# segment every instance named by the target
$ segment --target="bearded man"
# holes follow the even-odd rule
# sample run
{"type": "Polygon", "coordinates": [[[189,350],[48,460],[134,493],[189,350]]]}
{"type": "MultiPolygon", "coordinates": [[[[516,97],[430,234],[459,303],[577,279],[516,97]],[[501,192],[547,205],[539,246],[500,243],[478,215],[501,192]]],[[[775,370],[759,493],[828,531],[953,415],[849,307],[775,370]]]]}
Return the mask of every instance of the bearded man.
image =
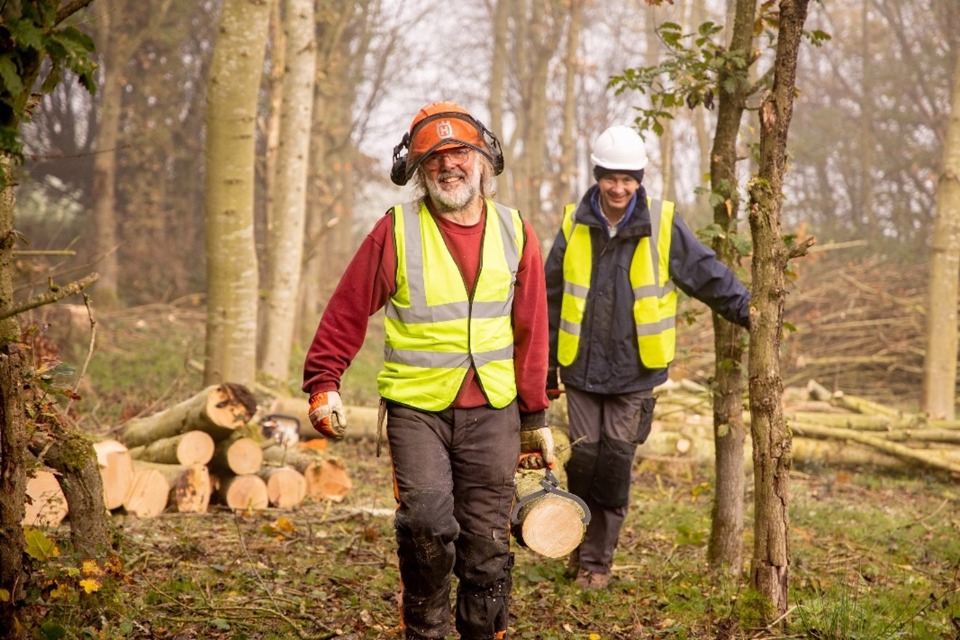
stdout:
{"type": "Polygon", "coordinates": [[[514,477],[520,453],[539,453],[546,464],[553,464],[553,442],[545,422],[548,331],[544,273],[540,248],[532,227],[515,210],[492,201],[495,176],[504,168],[498,138],[462,107],[449,101],[423,106],[393,153],[392,181],[402,186],[415,177],[415,200],[392,207],[365,238],[330,299],[305,360],[303,390],[310,395],[310,421],[321,434],[336,441],[345,435],[346,421],[340,391],[341,377],[364,342],[369,317],[384,307],[385,351],[377,385],[385,415],[397,506],[395,525],[401,587],[401,623],[406,639],[446,638],[453,616],[461,638],[472,640],[506,638],[511,587],[510,514],[514,498],[514,477]],[[451,617],[451,575],[459,578],[451,617]]]}

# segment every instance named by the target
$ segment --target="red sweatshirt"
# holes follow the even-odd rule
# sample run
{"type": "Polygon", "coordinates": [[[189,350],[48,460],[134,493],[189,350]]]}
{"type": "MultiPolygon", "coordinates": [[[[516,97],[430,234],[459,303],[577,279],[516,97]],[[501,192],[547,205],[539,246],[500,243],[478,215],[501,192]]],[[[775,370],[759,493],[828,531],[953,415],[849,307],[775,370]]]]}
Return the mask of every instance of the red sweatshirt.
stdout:
{"type": "MultiPolygon", "coordinates": [[[[365,341],[369,318],[382,308],[396,289],[396,255],[393,237],[392,208],[374,227],[362,243],[340,281],[324,312],[305,360],[303,390],[310,395],[322,391],[339,390],[341,377],[365,341]]],[[[524,220],[526,243],[519,265],[513,303],[514,359],[520,414],[532,414],[544,411],[549,403],[545,390],[548,355],[548,326],[543,263],[539,244],[531,225],[524,220]]],[[[473,226],[462,226],[439,216],[434,216],[452,256],[459,267],[468,291],[473,292],[478,273],[486,210],[483,218],[473,226]]],[[[475,369],[471,367],[452,406],[456,408],[471,408],[486,405],[487,401],[476,377],[475,369]]]]}

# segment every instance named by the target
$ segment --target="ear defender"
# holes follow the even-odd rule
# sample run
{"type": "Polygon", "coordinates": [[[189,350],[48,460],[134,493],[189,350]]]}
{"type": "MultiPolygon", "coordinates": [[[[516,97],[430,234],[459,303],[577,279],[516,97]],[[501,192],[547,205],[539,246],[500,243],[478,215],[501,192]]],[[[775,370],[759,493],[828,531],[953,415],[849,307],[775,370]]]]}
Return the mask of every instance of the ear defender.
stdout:
{"type": "Polygon", "coordinates": [[[405,148],[409,150],[410,136],[409,132],[405,133],[399,144],[394,147],[392,159],[393,162],[390,174],[392,182],[398,186],[404,186],[408,181],[406,173],[407,154],[402,154],[405,148]]]}
{"type": "Polygon", "coordinates": [[[504,169],[504,159],[500,143],[497,137],[480,122],[475,120],[476,123],[483,136],[485,141],[491,152],[487,154],[492,163],[495,175],[500,175],[504,169]]]}

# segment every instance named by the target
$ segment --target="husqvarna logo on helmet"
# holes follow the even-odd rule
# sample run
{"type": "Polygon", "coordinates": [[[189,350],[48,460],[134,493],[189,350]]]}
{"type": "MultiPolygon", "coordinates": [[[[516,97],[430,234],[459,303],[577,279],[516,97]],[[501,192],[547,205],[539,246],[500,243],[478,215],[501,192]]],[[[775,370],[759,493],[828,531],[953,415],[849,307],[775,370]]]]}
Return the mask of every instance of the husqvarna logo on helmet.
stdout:
{"type": "Polygon", "coordinates": [[[436,129],[437,135],[441,139],[445,138],[449,138],[453,136],[453,128],[451,122],[448,120],[437,121],[436,129]]]}

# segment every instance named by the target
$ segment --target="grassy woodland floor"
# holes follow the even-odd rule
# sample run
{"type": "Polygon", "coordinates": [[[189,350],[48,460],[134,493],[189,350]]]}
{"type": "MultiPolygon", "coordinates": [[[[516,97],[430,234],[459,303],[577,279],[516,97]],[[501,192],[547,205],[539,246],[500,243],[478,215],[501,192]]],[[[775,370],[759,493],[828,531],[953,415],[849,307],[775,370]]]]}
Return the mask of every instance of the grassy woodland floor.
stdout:
{"type": "MultiPolygon", "coordinates": [[[[603,592],[582,592],[563,576],[564,561],[545,559],[517,547],[511,638],[630,639],[728,639],[753,637],[869,640],[960,638],[960,485],[957,480],[918,472],[895,475],[864,470],[820,468],[794,469],[791,487],[791,540],[790,611],[779,629],[758,629],[744,580],[711,575],[704,566],[713,494],[712,469],[638,462],[630,514],[616,558],[613,584],[603,592]]],[[[86,595],[65,556],[36,563],[34,571],[59,585],[38,601],[49,624],[43,637],[234,640],[304,638],[399,639],[396,594],[398,583],[391,514],[393,508],[388,459],[375,456],[373,443],[347,441],[330,447],[349,467],[355,489],[342,504],[307,503],[295,510],[239,513],[213,509],[204,515],[166,514],[153,520],[114,516],[122,565],[118,587],[86,595]]],[[[175,307],[131,311],[102,320],[100,344],[89,369],[90,383],[73,412],[86,430],[102,435],[131,415],[154,411],[197,390],[200,378],[187,364],[203,350],[195,309],[175,307]]],[[[752,550],[752,518],[749,513],[743,544],[748,565],[752,550]]]]}

